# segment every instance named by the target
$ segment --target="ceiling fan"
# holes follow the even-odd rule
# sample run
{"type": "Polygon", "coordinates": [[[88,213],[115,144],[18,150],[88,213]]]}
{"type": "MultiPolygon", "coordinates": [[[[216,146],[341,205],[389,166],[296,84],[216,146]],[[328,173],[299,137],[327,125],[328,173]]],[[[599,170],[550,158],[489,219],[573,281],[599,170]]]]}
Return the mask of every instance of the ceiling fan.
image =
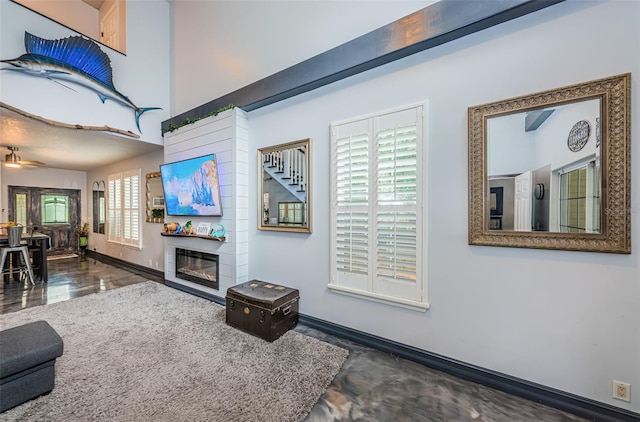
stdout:
{"type": "Polygon", "coordinates": [[[11,168],[31,167],[44,166],[47,164],[38,161],[23,161],[20,156],[15,153],[20,149],[14,146],[7,146],[10,153],[5,155],[4,163],[6,167],[11,168]]]}

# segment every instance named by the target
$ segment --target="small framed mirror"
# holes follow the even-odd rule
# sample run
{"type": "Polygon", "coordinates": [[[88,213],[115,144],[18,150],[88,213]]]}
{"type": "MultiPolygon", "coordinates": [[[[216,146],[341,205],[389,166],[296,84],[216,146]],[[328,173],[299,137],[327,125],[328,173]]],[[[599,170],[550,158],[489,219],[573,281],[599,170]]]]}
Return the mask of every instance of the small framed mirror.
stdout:
{"type": "Polygon", "coordinates": [[[631,253],[630,210],[630,124],[631,80],[630,73],[469,108],[469,245],[480,245],[572,250],[596,252],[631,253]]]}
{"type": "Polygon", "coordinates": [[[98,181],[94,181],[92,186],[93,218],[93,233],[105,234],[106,207],[105,200],[105,182],[102,180],[98,181]]]}
{"type": "Polygon", "coordinates": [[[310,233],[312,228],[311,221],[311,163],[310,138],[266,148],[258,149],[258,229],[263,230],[271,230],[310,233]]]}
{"type": "Polygon", "coordinates": [[[161,172],[146,173],[146,221],[153,223],[164,223],[165,207],[164,196],[161,179],[161,172]]]}

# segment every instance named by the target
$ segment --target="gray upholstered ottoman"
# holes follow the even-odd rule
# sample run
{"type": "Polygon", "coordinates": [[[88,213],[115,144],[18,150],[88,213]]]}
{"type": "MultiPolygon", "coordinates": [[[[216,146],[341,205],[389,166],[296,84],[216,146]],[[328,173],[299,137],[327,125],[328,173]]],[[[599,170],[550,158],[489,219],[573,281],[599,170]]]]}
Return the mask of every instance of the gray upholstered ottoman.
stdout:
{"type": "Polygon", "coordinates": [[[0,331],[0,412],[4,411],[46,393],[50,392],[54,386],[55,373],[54,368],[56,358],[63,354],[63,341],[56,331],[45,321],[37,321],[20,326],[0,331]]]}

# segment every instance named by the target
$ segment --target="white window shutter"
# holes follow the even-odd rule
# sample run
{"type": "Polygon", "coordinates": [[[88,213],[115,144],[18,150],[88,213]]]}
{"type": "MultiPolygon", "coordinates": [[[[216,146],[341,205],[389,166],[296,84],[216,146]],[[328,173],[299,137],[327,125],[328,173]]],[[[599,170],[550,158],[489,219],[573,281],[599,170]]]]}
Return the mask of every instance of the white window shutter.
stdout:
{"type": "Polygon", "coordinates": [[[118,174],[108,176],[108,225],[108,241],[121,242],[121,176],[122,175],[118,174]]]}
{"type": "Polygon", "coordinates": [[[423,266],[423,167],[426,163],[423,154],[423,106],[416,106],[339,124],[332,125],[331,154],[332,197],[333,201],[331,233],[332,253],[332,278],[329,288],[379,300],[414,305],[422,310],[426,308],[424,271],[423,266]]]}
{"type": "Polygon", "coordinates": [[[333,261],[334,283],[358,289],[369,289],[370,256],[369,245],[369,200],[370,184],[369,180],[370,144],[370,123],[367,119],[343,125],[337,128],[336,138],[332,146],[335,179],[333,185],[335,210],[333,216],[334,252],[333,261]]]}
{"type": "Polygon", "coordinates": [[[376,245],[375,256],[376,274],[379,281],[375,284],[376,292],[396,297],[420,300],[421,289],[417,284],[419,256],[420,251],[419,222],[422,210],[418,208],[419,200],[419,182],[418,154],[421,150],[418,140],[420,136],[419,130],[421,113],[416,108],[387,114],[376,118],[374,125],[376,133],[376,166],[375,173],[377,192],[376,202],[375,233],[376,245]]]}
{"type": "Polygon", "coordinates": [[[139,204],[140,187],[139,186],[139,171],[130,171],[126,178],[129,186],[128,199],[129,204],[126,210],[129,227],[129,233],[125,238],[125,242],[132,245],[138,246],[140,238],[139,233],[140,233],[139,204]]]}
{"type": "Polygon", "coordinates": [[[121,173],[110,175],[108,179],[108,193],[109,197],[107,202],[108,206],[108,240],[113,242],[140,247],[140,178],[140,169],[121,173]]]}

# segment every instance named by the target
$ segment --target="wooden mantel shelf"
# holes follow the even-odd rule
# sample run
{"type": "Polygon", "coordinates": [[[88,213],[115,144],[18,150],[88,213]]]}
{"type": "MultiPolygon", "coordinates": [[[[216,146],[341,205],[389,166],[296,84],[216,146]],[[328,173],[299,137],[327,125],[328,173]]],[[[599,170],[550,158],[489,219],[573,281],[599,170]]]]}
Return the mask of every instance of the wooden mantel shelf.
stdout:
{"type": "Polygon", "coordinates": [[[208,240],[224,242],[226,239],[226,237],[215,238],[210,236],[202,235],[191,234],[177,233],[173,233],[161,232],[160,234],[163,236],[175,237],[196,238],[204,239],[208,240]]]}

